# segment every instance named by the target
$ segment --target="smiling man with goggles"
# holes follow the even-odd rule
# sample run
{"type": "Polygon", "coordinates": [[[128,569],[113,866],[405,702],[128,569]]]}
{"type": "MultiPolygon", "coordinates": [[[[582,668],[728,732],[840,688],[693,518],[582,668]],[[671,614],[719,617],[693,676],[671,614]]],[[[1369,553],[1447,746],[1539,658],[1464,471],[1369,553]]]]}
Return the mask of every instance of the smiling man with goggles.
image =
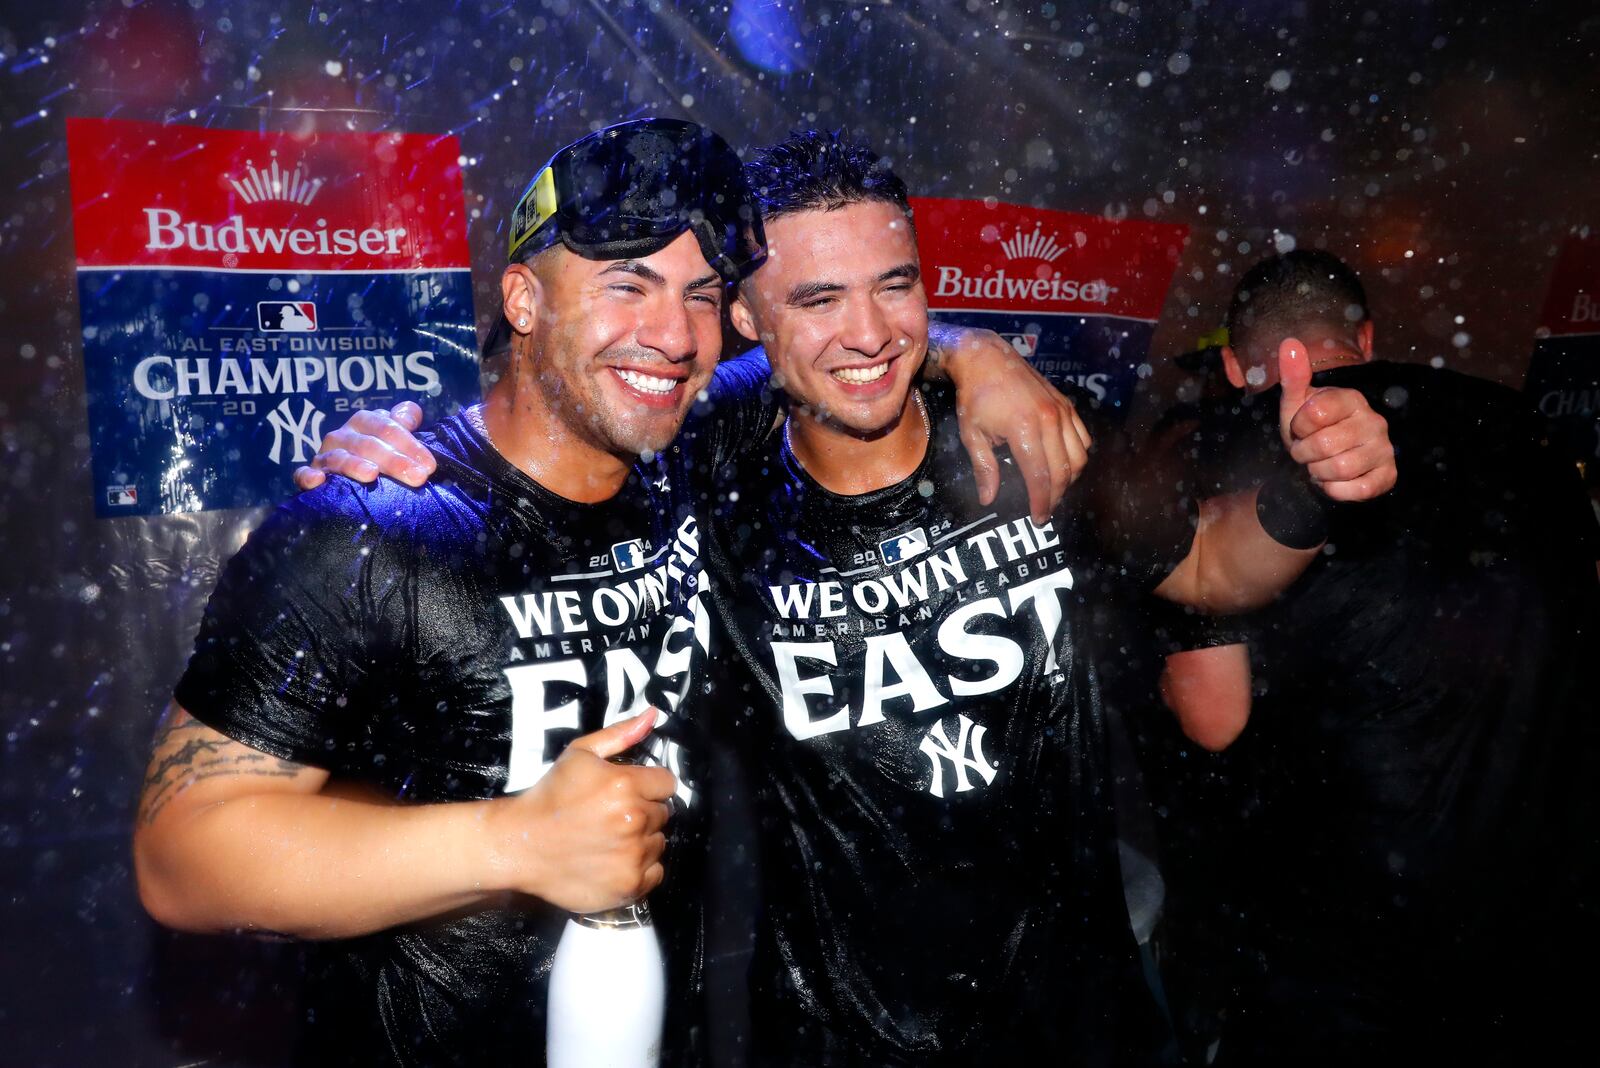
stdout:
{"type": "Polygon", "coordinates": [[[652,118],[623,123],[597,131],[558,151],[531,181],[512,214],[508,261],[521,262],[558,242],[587,259],[639,258],[661,250],[686,229],[693,233],[708,263],[729,283],[737,281],[765,256],[765,238],[758,210],[748,188],[740,159],[719,135],[696,124],[679,120],[652,118]]]}

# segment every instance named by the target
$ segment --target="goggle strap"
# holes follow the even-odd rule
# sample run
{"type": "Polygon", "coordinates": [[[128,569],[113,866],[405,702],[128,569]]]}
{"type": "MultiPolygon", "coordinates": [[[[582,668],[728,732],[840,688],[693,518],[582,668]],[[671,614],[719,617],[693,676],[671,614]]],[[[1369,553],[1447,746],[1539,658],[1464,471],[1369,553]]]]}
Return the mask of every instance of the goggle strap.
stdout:
{"type": "Polygon", "coordinates": [[[530,237],[553,218],[557,210],[558,204],[554,170],[551,166],[546,166],[536,177],[522,196],[512,215],[508,259],[514,261],[530,237]]]}

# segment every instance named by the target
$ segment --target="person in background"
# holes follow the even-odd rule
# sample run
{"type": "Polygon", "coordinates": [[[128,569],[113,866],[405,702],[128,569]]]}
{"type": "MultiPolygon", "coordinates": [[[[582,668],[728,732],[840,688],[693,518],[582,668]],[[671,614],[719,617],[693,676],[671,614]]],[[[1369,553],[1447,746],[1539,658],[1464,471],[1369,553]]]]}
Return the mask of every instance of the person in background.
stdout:
{"type": "Polygon", "coordinates": [[[1597,655],[1596,525],[1576,473],[1547,446],[1540,422],[1514,391],[1454,372],[1378,360],[1378,332],[1358,276],[1328,251],[1299,250],[1262,261],[1242,278],[1229,305],[1225,373],[1240,393],[1204,418],[1193,450],[1202,491],[1216,491],[1274,459],[1284,446],[1273,422],[1279,392],[1274,355],[1287,338],[1306,345],[1317,383],[1359,389],[1388,420],[1400,470],[1396,490],[1369,507],[1332,511],[1323,550],[1301,581],[1259,614],[1184,628],[1160,681],[1163,694],[1190,740],[1226,755],[1234,784],[1250,791],[1244,818],[1194,831],[1210,840],[1226,898],[1210,915],[1234,917],[1248,969],[1227,1012],[1215,1064],[1555,1063],[1578,1048],[1580,1020],[1595,988],[1596,699],[1586,677],[1597,655]]]}

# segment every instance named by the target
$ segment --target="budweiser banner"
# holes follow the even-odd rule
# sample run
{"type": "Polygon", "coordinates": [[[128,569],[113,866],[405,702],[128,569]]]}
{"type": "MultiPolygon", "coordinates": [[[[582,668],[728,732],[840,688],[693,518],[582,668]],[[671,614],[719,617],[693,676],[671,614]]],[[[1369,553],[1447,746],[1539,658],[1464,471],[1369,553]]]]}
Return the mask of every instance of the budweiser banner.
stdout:
{"type": "Polygon", "coordinates": [[[1586,230],[1568,235],[1559,252],[1543,310],[1525,388],[1543,414],[1551,419],[1557,435],[1576,460],[1593,463],[1600,458],[1600,235],[1586,230]]]}
{"type": "Polygon", "coordinates": [[[477,397],[478,372],[458,144],[455,138],[393,133],[265,134],[108,120],[69,120],[68,138],[83,345],[96,507],[101,516],[146,515],[259,505],[291,493],[291,469],[312,457],[322,434],[356,409],[418,399],[434,420],[477,397]]]}
{"type": "Polygon", "coordinates": [[[1187,235],[1187,227],[1139,221],[1124,221],[983,200],[913,198],[925,285],[931,309],[944,321],[993,329],[1004,337],[1042,373],[1082,402],[1118,418],[1125,413],[1141,366],[1147,362],[1152,334],[1187,235]]]}

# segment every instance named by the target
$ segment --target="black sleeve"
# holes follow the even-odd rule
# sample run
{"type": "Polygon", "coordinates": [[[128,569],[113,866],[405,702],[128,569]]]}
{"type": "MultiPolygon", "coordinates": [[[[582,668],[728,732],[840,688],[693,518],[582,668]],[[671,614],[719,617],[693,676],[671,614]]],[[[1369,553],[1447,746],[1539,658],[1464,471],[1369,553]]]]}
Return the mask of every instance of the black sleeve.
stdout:
{"type": "Polygon", "coordinates": [[[1146,617],[1161,654],[1167,656],[1180,652],[1248,642],[1249,633],[1245,618],[1240,616],[1217,616],[1200,612],[1186,606],[1177,605],[1152,596],[1146,599],[1146,617]]]}
{"type": "Polygon", "coordinates": [[[384,599],[375,586],[374,567],[380,538],[376,524],[363,520],[360,491],[342,479],[332,479],[324,487],[279,506],[227,564],[208,603],[191,658],[175,692],[177,702],[201,722],[250,747],[287,760],[337,771],[355,733],[352,718],[362,705],[359,694],[371,657],[372,618],[384,599]]]}
{"type": "Polygon", "coordinates": [[[693,406],[683,428],[684,437],[693,443],[699,459],[717,467],[758,447],[772,432],[781,408],[780,399],[771,386],[771,370],[764,351],[758,348],[739,356],[724,360],[718,365],[704,398],[693,406]]]}

